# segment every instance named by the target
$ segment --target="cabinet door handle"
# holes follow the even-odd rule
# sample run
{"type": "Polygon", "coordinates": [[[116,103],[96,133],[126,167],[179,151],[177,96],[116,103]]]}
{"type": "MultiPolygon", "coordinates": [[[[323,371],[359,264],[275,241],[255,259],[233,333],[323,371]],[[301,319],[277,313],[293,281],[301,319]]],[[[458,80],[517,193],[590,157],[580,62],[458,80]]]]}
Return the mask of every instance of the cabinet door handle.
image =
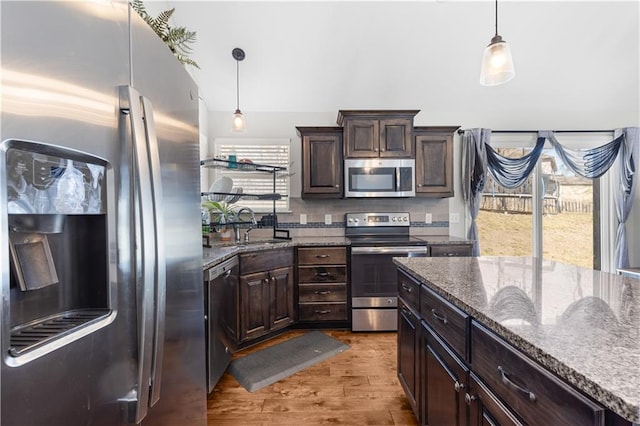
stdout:
{"type": "Polygon", "coordinates": [[[322,291],[318,290],[314,292],[316,293],[314,294],[321,295],[327,295],[331,294],[331,291],[329,290],[322,291]]]}
{"type": "Polygon", "coordinates": [[[416,186],[421,187],[423,186],[423,184],[419,184],[416,186]]]}
{"type": "Polygon", "coordinates": [[[331,313],[331,310],[316,310],[315,313],[318,314],[323,315],[331,313]]]}
{"type": "Polygon", "coordinates": [[[501,377],[503,383],[524,394],[531,402],[535,402],[537,398],[535,394],[527,389],[519,385],[509,378],[507,372],[500,366],[498,366],[497,370],[501,377]]]}
{"type": "Polygon", "coordinates": [[[465,385],[459,382],[460,381],[455,381],[454,388],[457,393],[459,393],[463,388],[464,390],[465,385]]]}
{"type": "Polygon", "coordinates": [[[341,186],[337,184],[336,183],[335,187],[338,188],[341,186]]]}
{"type": "Polygon", "coordinates": [[[401,287],[407,292],[410,293],[412,292],[412,288],[403,283],[401,283],[401,287]]]}
{"type": "Polygon", "coordinates": [[[444,324],[446,325],[448,322],[447,318],[446,316],[439,313],[434,309],[431,310],[432,315],[436,320],[440,321],[444,324]]]}
{"type": "Polygon", "coordinates": [[[465,401],[467,405],[471,405],[472,402],[478,398],[475,396],[470,395],[469,393],[465,393],[465,401]]]}
{"type": "Polygon", "coordinates": [[[314,257],[321,259],[329,258],[331,256],[329,255],[323,254],[325,255],[317,255],[314,257]]]}

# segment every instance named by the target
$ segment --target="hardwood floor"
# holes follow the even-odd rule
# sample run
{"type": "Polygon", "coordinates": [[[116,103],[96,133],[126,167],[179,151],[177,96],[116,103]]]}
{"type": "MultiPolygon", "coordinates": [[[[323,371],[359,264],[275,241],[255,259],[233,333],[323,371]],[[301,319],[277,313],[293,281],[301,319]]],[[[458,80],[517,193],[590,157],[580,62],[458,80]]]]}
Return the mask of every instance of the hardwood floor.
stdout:
{"type": "MultiPolygon", "coordinates": [[[[253,393],[246,391],[229,373],[225,373],[208,398],[208,426],[229,425],[318,425],[323,424],[346,425],[417,425],[416,420],[396,376],[396,333],[353,333],[349,331],[323,330],[327,334],[348,344],[350,348],[342,353],[253,393]]],[[[276,338],[240,352],[236,358],[299,335],[305,331],[294,330],[276,338]]]]}

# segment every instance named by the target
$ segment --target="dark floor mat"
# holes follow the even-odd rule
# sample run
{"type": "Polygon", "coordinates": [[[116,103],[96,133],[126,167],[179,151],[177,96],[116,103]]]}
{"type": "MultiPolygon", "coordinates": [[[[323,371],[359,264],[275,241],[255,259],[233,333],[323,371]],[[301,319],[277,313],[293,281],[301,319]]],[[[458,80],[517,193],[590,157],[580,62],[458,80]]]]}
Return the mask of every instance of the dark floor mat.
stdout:
{"type": "Polygon", "coordinates": [[[250,392],[258,390],[348,349],[348,345],[319,331],[312,331],[303,335],[232,361],[228,370],[241,385],[250,392]]]}

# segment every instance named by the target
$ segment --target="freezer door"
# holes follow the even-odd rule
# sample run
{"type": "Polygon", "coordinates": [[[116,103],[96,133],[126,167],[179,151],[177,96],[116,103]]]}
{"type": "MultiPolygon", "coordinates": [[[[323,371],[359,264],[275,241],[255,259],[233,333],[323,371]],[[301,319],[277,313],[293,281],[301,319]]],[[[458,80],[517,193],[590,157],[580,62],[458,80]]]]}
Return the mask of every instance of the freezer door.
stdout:
{"type": "MultiPolygon", "coordinates": [[[[202,257],[200,211],[198,104],[198,90],[189,75],[169,50],[137,15],[132,14],[132,85],[153,108],[164,205],[157,213],[164,224],[158,231],[164,248],[166,271],[166,313],[163,336],[154,343],[156,355],[162,350],[162,358],[155,357],[151,373],[150,410],[141,423],[156,426],[185,424],[206,426],[206,385],[204,317],[204,292],[202,280],[202,257]]],[[[158,315],[156,324],[162,319],[158,315]]]]}
{"type": "MultiPolygon", "coordinates": [[[[111,293],[99,295],[98,300],[106,300],[111,322],[95,331],[45,354],[26,358],[12,356],[7,352],[13,319],[25,313],[16,311],[21,307],[32,309],[25,304],[11,306],[11,302],[18,299],[20,288],[11,277],[8,232],[9,224],[6,209],[0,207],[0,269],[2,358],[0,362],[1,403],[0,423],[4,425],[79,425],[110,426],[124,424],[121,399],[136,384],[136,295],[131,263],[130,212],[126,161],[130,151],[120,144],[117,87],[130,83],[128,9],[126,1],[100,2],[1,1],[0,6],[1,55],[2,74],[0,144],[8,140],[32,141],[63,148],[70,152],[85,152],[102,159],[109,165],[111,183],[107,192],[107,230],[103,245],[109,263],[98,265],[107,276],[111,293]]],[[[29,295],[46,292],[49,305],[66,305],[66,295],[56,292],[63,282],[30,290],[29,295]]],[[[58,282],[72,275],[79,266],[72,260],[56,267],[58,282]]],[[[48,243],[54,251],[61,234],[49,234],[48,243]]],[[[0,199],[6,200],[7,182],[0,182],[0,199]]],[[[76,222],[82,216],[74,213],[66,223],[76,222]]],[[[81,239],[81,233],[74,232],[70,237],[81,239]]],[[[78,303],[92,303],[93,297],[78,303]]],[[[58,261],[57,254],[52,252],[53,261],[58,261]]],[[[91,233],[91,226],[83,231],[91,233]]]]}

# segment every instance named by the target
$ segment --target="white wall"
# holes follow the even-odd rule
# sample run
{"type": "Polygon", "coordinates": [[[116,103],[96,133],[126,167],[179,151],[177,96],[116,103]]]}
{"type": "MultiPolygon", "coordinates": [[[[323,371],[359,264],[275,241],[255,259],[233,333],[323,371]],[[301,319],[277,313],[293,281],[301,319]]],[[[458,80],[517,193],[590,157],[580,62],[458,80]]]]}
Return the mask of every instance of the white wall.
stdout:
{"type": "MultiPolygon", "coordinates": [[[[516,79],[500,87],[481,87],[478,82],[481,52],[493,33],[493,2],[316,2],[303,7],[301,2],[206,2],[208,17],[188,24],[201,33],[200,44],[213,36],[215,40],[197,60],[203,66],[199,77],[209,106],[209,144],[215,137],[237,137],[230,131],[230,118],[235,106],[235,62],[229,54],[236,45],[247,50],[247,59],[241,63],[241,106],[248,119],[248,131],[239,137],[255,138],[270,137],[291,138],[295,172],[299,177],[300,155],[296,126],[336,126],[337,109],[420,109],[415,125],[459,125],[463,128],[482,127],[497,129],[608,129],[640,125],[640,3],[627,1],[505,2],[500,2],[500,32],[511,45],[516,63],[516,79]]],[[[450,224],[450,235],[465,237],[466,224],[460,188],[460,139],[455,140],[456,197],[449,200],[449,210],[460,214],[461,224],[450,224]]],[[[176,2],[181,13],[204,15],[200,2],[176,2]]],[[[629,225],[629,235],[640,235],[640,202],[636,203],[629,225]]],[[[632,262],[640,266],[640,238],[630,238],[632,262]]],[[[300,179],[293,179],[292,197],[300,194],[300,179]]]]}

